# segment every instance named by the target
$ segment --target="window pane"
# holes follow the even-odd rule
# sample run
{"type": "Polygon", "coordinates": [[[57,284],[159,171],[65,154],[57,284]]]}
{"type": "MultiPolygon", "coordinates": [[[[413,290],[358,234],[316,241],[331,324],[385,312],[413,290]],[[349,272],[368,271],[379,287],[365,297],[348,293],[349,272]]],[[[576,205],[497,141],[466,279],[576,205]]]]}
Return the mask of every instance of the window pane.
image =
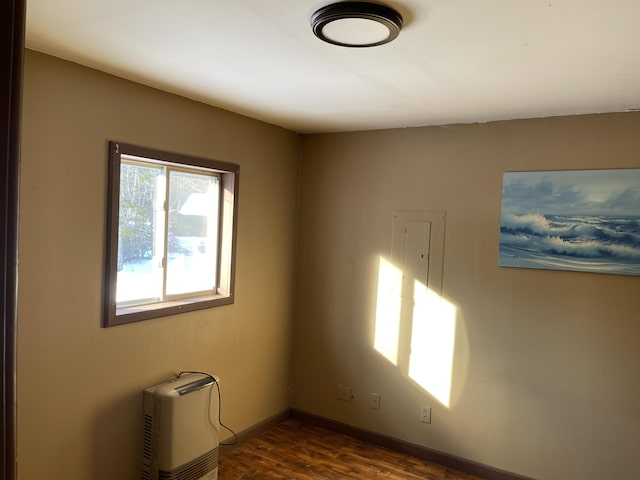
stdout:
{"type": "Polygon", "coordinates": [[[171,170],[169,181],[169,209],[168,222],[166,295],[177,295],[196,292],[212,292],[216,286],[219,198],[219,182],[217,176],[208,175],[171,170]]]}
{"type": "Polygon", "coordinates": [[[159,167],[137,165],[123,162],[120,169],[120,185],[117,275],[117,288],[116,301],[118,305],[130,305],[158,301],[162,295],[162,271],[163,245],[162,236],[164,220],[163,210],[164,196],[163,168],[159,167]],[[161,241],[157,241],[159,234],[161,241]]]}

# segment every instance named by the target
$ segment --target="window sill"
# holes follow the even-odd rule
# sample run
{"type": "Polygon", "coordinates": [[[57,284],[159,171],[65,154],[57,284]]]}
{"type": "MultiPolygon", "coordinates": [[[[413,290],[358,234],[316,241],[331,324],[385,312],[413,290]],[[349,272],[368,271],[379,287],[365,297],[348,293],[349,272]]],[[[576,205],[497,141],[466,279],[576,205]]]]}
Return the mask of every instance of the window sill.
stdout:
{"type": "Polygon", "coordinates": [[[216,295],[205,295],[196,297],[142,305],[123,307],[116,308],[115,317],[111,320],[110,325],[117,325],[173,315],[186,312],[210,308],[234,303],[234,299],[233,295],[226,295],[218,294],[216,295]]]}

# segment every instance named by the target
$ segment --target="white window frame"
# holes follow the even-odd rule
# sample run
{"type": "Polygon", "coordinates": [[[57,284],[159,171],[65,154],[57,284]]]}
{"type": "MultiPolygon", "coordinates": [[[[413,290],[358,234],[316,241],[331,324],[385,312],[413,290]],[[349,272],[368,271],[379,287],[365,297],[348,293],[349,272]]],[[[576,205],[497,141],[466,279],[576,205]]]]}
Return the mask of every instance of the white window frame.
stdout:
{"type": "Polygon", "coordinates": [[[109,145],[109,161],[107,219],[107,236],[103,301],[103,326],[108,327],[196,310],[230,304],[234,302],[235,265],[239,169],[237,164],[173,153],[112,141],[109,145]],[[117,278],[120,185],[121,163],[130,161],[166,166],[171,168],[210,172],[220,179],[220,209],[218,229],[219,235],[217,256],[216,289],[211,292],[199,292],[167,298],[159,301],[142,305],[120,305],[116,304],[117,278]]]}

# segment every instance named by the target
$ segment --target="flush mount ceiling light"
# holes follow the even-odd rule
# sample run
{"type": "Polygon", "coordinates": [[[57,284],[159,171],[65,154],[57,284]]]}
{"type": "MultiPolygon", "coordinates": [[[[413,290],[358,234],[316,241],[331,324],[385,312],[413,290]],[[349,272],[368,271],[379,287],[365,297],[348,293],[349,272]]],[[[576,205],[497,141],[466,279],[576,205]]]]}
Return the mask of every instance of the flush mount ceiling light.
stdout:
{"type": "Polygon", "coordinates": [[[402,27],[403,19],[399,12],[387,6],[375,3],[365,2],[338,2],[320,8],[311,16],[311,23],[314,34],[323,41],[337,45],[349,47],[370,47],[385,44],[395,39],[399,34],[402,27]]]}

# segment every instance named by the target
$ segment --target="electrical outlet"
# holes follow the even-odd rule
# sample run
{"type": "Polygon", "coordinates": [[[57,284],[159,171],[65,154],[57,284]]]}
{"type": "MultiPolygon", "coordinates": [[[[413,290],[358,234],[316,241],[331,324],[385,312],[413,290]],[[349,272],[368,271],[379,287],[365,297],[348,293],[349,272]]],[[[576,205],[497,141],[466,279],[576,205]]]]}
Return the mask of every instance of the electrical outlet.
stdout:
{"type": "Polygon", "coordinates": [[[429,407],[422,405],[421,407],[420,414],[420,418],[421,422],[429,424],[431,423],[431,407],[429,407]]]}
{"type": "Polygon", "coordinates": [[[381,395],[377,393],[371,393],[371,408],[376,410],[380,410],[380,405],[381,395]]]}
{"type": "Polygon", "coordinates": [[[344,401],[349,402],[352,400],[353,396],[352,392],[352,388],[350,386],[340,385],[342,384],[338,385],[338,399],[344,401]]]}

